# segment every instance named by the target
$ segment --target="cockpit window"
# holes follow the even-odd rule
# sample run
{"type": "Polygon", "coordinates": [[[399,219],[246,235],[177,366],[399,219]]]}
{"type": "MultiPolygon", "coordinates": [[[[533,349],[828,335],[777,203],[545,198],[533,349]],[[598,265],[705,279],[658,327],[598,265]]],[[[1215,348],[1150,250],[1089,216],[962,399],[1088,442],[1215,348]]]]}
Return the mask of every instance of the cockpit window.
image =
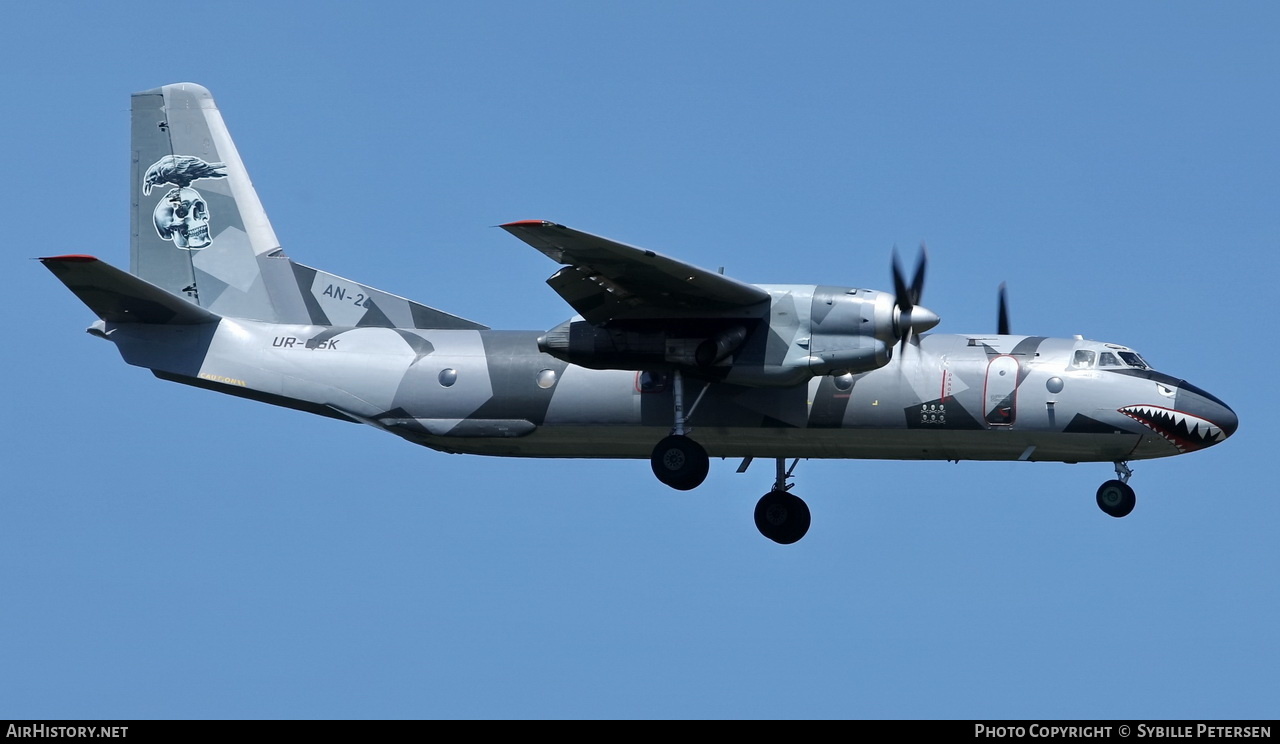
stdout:
{"type": "Polygon", "coordinates": [[[1136,352],[1118,352],[1121,359],[1130,366],[1142,369],[1148,369],[1151,367],[1136,352]]]}
{"type": "Polygon", "coordinates": [[[1095,361],[1095,352],[1090,350],[1081,349],[1075,351],[1072,363],[1072,368],[1093,368],[1095,361]]]}
{"type": "Polygon", "coordinates": [[[1120,366],[1120,362],[1115,355],[1109,352],[1102,352],[1099,361],[1099,365],[1103,367],[1116,366],[1120,366]]]}

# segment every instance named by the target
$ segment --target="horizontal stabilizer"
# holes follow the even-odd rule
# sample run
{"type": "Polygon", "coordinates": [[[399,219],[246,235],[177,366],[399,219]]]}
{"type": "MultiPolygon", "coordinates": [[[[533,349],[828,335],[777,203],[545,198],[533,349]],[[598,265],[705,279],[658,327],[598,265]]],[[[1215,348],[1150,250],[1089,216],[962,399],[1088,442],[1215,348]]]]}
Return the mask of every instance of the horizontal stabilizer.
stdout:
{"type": "Polygon", "coordinates": [[[218,322],[219,316],[138,277],[91,256],[83,255],[52,256],[38,259],[103,321],[121,323],[173,324],[186,325],[218,322]]]}

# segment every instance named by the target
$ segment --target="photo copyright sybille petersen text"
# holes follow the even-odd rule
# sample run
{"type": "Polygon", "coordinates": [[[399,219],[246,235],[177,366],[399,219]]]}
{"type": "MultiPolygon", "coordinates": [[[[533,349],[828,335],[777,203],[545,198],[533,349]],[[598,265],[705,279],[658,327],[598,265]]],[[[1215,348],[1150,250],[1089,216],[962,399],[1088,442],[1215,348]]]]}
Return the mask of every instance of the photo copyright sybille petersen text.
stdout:
{"type": "Polygon", "coordinates": [[[1035,723],[1011,725],[974,723],[974,738],[1028,738],[1061,739],[1099,738],[1178,739],[1235,738],[1270,739],[1272,734],[1270,725],[1219,724],[1178,722],[1155,724],[1148,723],[1070,724],[1047,724],[1035,723]]]}

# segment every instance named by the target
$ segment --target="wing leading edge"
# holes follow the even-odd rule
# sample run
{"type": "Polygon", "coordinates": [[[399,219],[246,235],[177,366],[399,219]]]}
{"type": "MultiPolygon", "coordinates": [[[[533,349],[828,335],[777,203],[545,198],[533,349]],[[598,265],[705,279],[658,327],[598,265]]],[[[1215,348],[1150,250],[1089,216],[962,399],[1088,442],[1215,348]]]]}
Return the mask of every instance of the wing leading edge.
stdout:
{"type": "Polygon", "coordinates": [[[502,224],[502,228],[565,267],[546,281],[589,323],[600,324],[615,320],[708,316],[769,301],[769,294],[763,289],[651,251],[635,247],[545,221],[530,220],[502,224]]]}

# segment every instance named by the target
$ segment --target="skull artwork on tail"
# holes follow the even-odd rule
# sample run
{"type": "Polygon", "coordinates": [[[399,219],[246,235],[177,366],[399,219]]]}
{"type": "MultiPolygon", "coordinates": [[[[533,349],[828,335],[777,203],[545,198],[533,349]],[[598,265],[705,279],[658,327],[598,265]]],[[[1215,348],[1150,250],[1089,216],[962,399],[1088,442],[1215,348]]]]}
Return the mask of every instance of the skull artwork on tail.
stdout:
{"type": "Polygon", "coordinates": [[[153,213],[154,222],[157,232],[161,238],[172,241],[178,248],[185,250],[201,250],[211,243],[208,205],[200,193],[194,189],[187,187],[170,189],[157,205],[153,213]]]}
{"type": "Polygon", "coordinates": [[[142,182],[142,194],[149,195],[154,187],[165,185],[174,186],[162,198],[153,211],[154,224],[160,237],[173,243],[181,250],[201,250],[212,242],[210,230],[210,214],[207,202],[201,194],[191,186],[194,181],[205,179],[221,179],[227,177],[226,165],[221,162],[210,163],[196,156],[168,155],[159,159],[146,170],[142,182]]]}

